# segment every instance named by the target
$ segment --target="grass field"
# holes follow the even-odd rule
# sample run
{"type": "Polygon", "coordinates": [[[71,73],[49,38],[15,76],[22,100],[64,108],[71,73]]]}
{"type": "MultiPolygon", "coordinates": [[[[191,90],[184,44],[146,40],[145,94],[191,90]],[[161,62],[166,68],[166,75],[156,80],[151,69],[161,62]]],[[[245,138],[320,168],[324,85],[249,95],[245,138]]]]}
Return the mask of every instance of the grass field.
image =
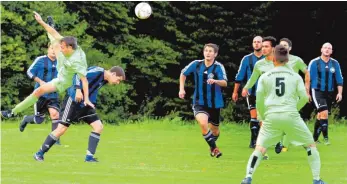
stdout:
{"type": "MultiPolygon", "coordinates": [[[[86,125],[71,126],[67,133],[61,138],[63,146],[54,146],[45,156],[45,162],[35,162],[32,156],[38,149],[50,131],[50,124],[36,125],[29,125],[23,133],[19,132],[17,123],[11,122],[1,122],[1,175],[2,184],[28,183],[33,184],[93,184],[124,183],[140,184],[167,183],[208,184],[212,183],[221,184],[238,184],[244,178],[247,161],[252,150],[248,148],[249,138],[249,131],[247,126],[230,124],[221,126],[221,136],[217,143],[223,153],[222,157],[218,159],[209,157],[207,145],[200,134],[198,125],[185,125],[175,122],[152,121],[141,124],[129,124],[117,126],[106,125],[96,155],[100,163],[85,163],[84,160],[90,128],[86,125]]],[[[288,152],[276,155],[273,148],[269,149],[270,160],[262,162],[254,176],[253,183],[258,184],[307,184],[312,183],[311,172],[308,165],[306,152],[300,147],[291,147],[288,152]]],[[[330,184],[347,184],[347,126],[330,126],[331,146],[319,145],[322,164],[321,177],[330,184]]]]}

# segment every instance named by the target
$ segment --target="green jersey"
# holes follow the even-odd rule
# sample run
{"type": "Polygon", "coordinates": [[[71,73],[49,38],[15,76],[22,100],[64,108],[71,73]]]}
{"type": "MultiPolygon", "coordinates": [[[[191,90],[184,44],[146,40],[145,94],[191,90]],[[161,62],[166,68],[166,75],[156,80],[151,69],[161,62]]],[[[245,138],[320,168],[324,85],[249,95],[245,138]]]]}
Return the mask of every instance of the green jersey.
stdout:
{"type": "Polygon", "coordinates": [[[274,65],[272,60],[266,60],[266,58],[264,58],[260,60],[254,65],[254,68],[251,76],[244,87],[244,88],[249,89],[253,87],[253,86],[257,81],[260,76],[264,73],[274,68],[274,65]]]}
{"type": "Polygon", "coordinates": [[[289,58],[288,65],[290,65],[293,70],[297,73],[300,71],[302,71],[304,73],[307,68],[307,66],[301,58],[297,56],[293,55],[289,55],[289,58]]]}
{"type": "Polygon", "coordinates": [[[293,112],[297,112],[307,103],[308,99],[303,81],[299,74],[295,73],[289,66],[285,65],[283,66],[276,67],[262,75],[259,80],[257,89],[256,98],[257,109],[261,118],[264,118],[266,114],[270,113],[293,112]]]}

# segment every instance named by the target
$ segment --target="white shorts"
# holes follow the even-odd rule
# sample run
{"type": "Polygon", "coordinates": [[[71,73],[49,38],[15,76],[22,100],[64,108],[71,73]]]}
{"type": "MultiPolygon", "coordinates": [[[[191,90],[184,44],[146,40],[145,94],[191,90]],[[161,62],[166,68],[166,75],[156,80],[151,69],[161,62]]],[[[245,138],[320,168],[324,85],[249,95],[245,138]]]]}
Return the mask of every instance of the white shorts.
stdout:
{"type": "Polygon", "coordinates": [[[259,133],[256,145],[263,146],[261,147],[267,148],[280,142],[283,136],[286,135],[287,137],[286,139],[292,144],[298,146],[302,145],[307,146],[314,143],[313,139],[312,134],[307,126],[300,116],[299,112],[283,112],[279,113],[271,113],[266,115],[261,127],[259,133]]]}

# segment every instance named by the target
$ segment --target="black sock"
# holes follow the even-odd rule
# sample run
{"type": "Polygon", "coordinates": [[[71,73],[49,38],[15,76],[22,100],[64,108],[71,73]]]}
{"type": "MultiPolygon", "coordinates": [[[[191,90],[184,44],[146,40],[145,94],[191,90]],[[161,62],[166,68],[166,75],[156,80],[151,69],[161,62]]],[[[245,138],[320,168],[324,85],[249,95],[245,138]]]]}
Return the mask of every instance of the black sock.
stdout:
{"type": "Polygon", "coordinates": [[[255,144],[258,136],[260,126],[259,125],[259,121],[257,119],[253,119],[253,117],[250,122],[251,139],[252,144],[255,144]]]}
{"type": "Polygon", "coordinates": [[[220,133],[217,135],[213,135],[212,133],[213,138],[215,141],[216,143],[220,135],[220,133]]]}
{"type": "Polygon", "coordinates": [[[100,134],[95,132],[91,132],[90,136],[89,137],[88,149],[88,153],[86,154],[90,154],[94,155],[96,151],[97,146],[100,139],[100,134]]]}
{"type": "Polygon", "coordinates": [[[322,133],[325,139],[328,139],[328,120],[326,119],[321,119],[320,122],[322,133]]]}
{"type": "Polygon", "coordinates": [[[36,115],[32,115],[28,116],[25,116],[24,120],[22,121],[24,121],[31,124],[35,124],[34,120],[35,116],[36,115]]]}
{"type": "Polygon", "coordinates": [[[204,138],[212,150],[216,148],[216,144],[214,139],[213,136],[212,131],[209,130],[207,134],[202,136],[204,137],[204,138]]]}
{"type": "Polygon", "coordinates": [[[49,151],[49,150],[52,146],[53,145],[54,145],[58,138],[53,135],[54,134],[49,134],[46,139],[42,145],[40,150],[39,151],[43,153],[45,153],[49,151]]]}
{"type": "Polygon", "coordinates": [[[321,133],[320,120],[316,119],[316,121],[314,127],[313,137],[315,142],[319,140],[318,139],[321,133]]]}

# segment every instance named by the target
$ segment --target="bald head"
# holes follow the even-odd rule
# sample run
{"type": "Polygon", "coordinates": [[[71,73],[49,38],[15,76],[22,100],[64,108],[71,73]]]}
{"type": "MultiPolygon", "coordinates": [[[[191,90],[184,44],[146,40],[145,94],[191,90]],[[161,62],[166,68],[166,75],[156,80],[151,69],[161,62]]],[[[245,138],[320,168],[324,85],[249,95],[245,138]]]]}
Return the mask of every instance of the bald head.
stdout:
{"type": "Polygon", "coordinates": [[[260,36],[255,36],[253,39],[252,45],[254,50],[254,51],[258,52],[261,51],[262,43],[263,38],[260,36]]]}
{"type": "Polygon", "coordinates": [[[331,44],[328,42],[327,42],[323,44],[321,50],[322,56],[326,57],[330,57],[333,51],[332,48],[332,44],[331,44]]]}

